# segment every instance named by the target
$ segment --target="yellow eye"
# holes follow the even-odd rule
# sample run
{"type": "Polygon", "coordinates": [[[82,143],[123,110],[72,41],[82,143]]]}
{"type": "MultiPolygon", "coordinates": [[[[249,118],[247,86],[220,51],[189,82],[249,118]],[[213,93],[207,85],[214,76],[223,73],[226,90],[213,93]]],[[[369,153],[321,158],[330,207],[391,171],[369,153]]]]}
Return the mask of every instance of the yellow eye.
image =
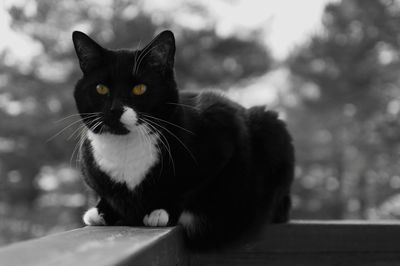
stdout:
{"type": "Polygon", "coordinates": [[[132,89],[132,93],[136,95],[141,95],[145,93],[146,91],[146,85],[142,84],[139,84],[135,86],[132,89]]]}
{"type": "Polygon", "coordinates": [[[98,94],[103,95],[107,95],[109,92],[109,88],[106,86],[102,84],[98,84],[96,87],[96,90],[98,94]]]}

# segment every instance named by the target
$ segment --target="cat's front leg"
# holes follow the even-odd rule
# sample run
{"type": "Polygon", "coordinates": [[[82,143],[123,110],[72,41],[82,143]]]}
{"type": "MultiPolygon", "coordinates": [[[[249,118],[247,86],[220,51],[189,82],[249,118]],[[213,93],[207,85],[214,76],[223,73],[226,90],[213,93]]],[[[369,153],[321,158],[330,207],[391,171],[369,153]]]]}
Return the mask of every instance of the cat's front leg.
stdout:
{"type": "Polygon", "coordinates": [[[107,203],[105,199],[101,198],[96,206],[91,208],[84,213],[83,218],[83,222],[87,225],[93,226],[97,226],[114,225],[119,219],[118,215],[112,210],[111,206],[107,203]]]}
{"type": "Polygon", "coordinates": [[[101,226],[106,225],[105,219],[103,218],[104,214],[99,211],[97,207],[93,207],[88,210],[85,213],[82,218],[85,225],[94,226],[101,226]]]}

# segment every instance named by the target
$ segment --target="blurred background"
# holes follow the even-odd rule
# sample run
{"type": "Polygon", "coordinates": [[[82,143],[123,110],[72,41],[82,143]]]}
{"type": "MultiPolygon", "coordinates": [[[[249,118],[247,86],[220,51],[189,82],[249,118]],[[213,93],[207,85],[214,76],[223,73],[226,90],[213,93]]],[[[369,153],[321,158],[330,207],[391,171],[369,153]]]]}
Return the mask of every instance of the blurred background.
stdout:
{"type": "Polygon", "coordinates": [[[76,164],[77,120],[69,115],[77,113],[72,96],[74,84],[81,75],[72,45],[71,34],[74,29],[84,31],[108,48],[134,48],[149,41],[154,35],[164,29],[173,29],[177,40],[176,71],[180,89],[204,89],[217,88],[225,91],[228,96],[247,106],[266,104],[272,109],[278,110],[292,132],[297,152],[296,180],[293,189],[293,219],[396,219],[400,217],[400,78],[400,1],[389,0],[295,1],[235,0],[193,1],[135,1],[115,0],[99,1],[3,0],[0,9],[0,245],[82,226],[81,217],[89,202],[89,192],[81,180],[76,164]]]}

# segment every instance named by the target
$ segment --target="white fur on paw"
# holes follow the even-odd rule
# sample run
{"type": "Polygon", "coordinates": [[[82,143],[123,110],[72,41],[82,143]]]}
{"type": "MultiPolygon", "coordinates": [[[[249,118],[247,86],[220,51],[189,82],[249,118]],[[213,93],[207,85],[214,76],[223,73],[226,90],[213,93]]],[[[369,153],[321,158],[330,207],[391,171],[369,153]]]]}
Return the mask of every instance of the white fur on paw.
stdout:
{"type": "Polygon", "coordinates": [[[143,219],[143,222],[145,226],[157,227],[157,226],[161,227],[162,226],[167,226],[169,219],[169,214],[163,209],[158,209],[151,212],[150,215],[146,215],[143,219]]]}
{"type": "Polygon", "coordinates": [[[203,226],[199,221],[199,216],[194,214],[194,213],[187,211],[183,211],[180,216],[178,220],[178,224],[182,225],[185,230],[186,234],[190,237],[202,232],[204,224],[203,226]]]}
{"type": "Polygon", "coordinates": [[[193,214],[187,211],[183,211],[185,212],[182,212],[179,218],[178,223],[182,225],[186,228],[190,228],[194,227],[194,219],[195,219],[193,214]]]}
{"type": "Polygon", "coordinates": [[[93,207],[86,211],[86,212],[83,217],[83,220],[86,225],[96,226],[101,225],[106,225],[106,223],[102,215],[100,214],[99,213],[97,208],[95,207],[93,207]]]}

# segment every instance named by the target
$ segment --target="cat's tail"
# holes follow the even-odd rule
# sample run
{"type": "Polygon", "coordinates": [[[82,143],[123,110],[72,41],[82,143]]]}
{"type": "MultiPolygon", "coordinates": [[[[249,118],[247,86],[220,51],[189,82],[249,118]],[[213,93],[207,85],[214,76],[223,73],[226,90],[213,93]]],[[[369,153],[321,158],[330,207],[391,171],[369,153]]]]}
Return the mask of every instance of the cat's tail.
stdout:
{"type": "Polygon", "coordinates": [[[294,177],[294,164],[295,160],[294,149],[291,137],[283,120],[279,119],[278,115],[275,111],[266,110],[265,106],[258,106],[248,109],[247,121],[250,135],[252,149],[253,161],[256,170],[260,185],[264,187],[267,193],[264,193],[265,197],[273,197],[266,199],[261,198],[266,202],[272,202],[272,212],[270,218],[271,222],[284,222],[288,220],[290,205],[290,187],[294,177]]]}

